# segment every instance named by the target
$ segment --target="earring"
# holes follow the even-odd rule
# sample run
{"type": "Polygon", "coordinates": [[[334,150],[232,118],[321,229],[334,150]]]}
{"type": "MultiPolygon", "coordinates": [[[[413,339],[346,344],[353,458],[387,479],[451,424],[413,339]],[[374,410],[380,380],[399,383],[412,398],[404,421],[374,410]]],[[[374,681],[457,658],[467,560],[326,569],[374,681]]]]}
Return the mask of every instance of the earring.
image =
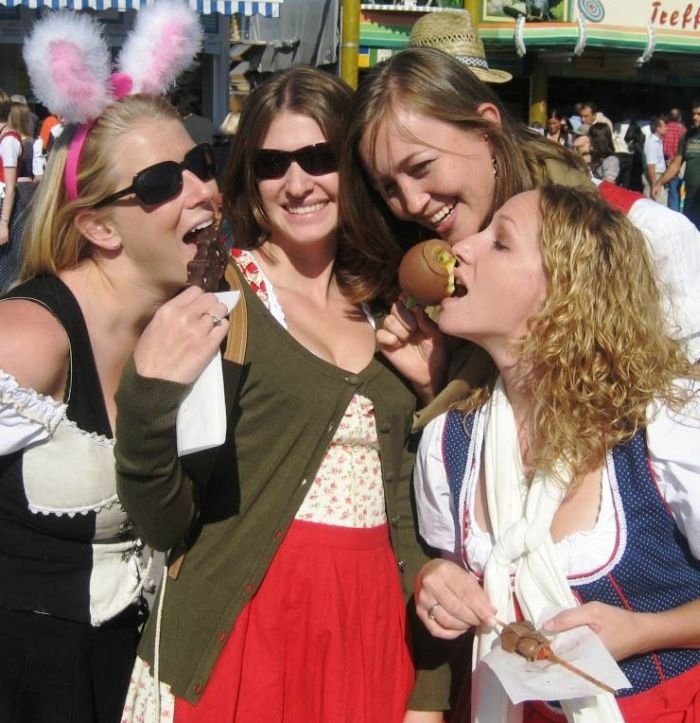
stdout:
{"type": "Polygon", "coordinates": [[[492,156],[491,159],[492,160],[493,172],[494,177],[498,177],[498,169],[497,160],[495,156],[492,156]]]}
{"type": "Polygon", "coordinates": [[[119,249],[121,246],[121,242],[119,241],[115,241],[111,243],[111,248],[115,250],[119,249]]]}

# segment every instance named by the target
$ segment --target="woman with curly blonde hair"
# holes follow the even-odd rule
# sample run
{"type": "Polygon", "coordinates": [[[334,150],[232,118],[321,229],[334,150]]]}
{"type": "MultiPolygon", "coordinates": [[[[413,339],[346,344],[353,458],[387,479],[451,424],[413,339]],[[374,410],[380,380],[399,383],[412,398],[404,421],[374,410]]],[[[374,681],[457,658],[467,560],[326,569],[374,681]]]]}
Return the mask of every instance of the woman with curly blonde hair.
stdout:
{"type": "MultiPolygon", "coordinates": [[[[438,323],[442,332],[477,343],[493,361],[492,383],[428,424],[421,440],[415,477],[420,532],[427,543],[444,554],[423,567],[417,583],[417,613],[434,636],[454,640],[475,625],[475,661],[480,660],[494,646],[494,620],[513,621],[520,614],[554,633],[588,624],[600,637],[631,683],[630,689],[562,702],[559,714],[543,702],[526,703],[522,718],[529,723],[567,719],[596,722],[682,720],[684,712],[700,705],[700,501],[700,468],[696,460],[700,442],[700,382],[680,343],[669,336],[654,268],[642,234],[618,211],[611,209],[595,192],[549,185],[511,197],[482,232],[455,244],[457,295],[446,300],[438,323]],[[552,618],[549,608],[563,609],[552,618]]],[[[473,679],[472,720],[499,723],[514,713],[501,687],[484,689],[478,672],[473,679]]]]}

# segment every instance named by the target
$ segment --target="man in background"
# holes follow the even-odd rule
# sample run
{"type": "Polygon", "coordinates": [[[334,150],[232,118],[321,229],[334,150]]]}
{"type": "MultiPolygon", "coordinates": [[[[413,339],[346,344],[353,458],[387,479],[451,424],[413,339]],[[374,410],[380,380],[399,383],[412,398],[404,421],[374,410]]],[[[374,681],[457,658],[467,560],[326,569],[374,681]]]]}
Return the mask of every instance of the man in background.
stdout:
{"type": "Polygon", "coordinates": [[[172,97],[173,105],[177,108],[182,120],[183,124],[196,144],[206,143],[213,144],[216,130],[211,120],[195,112],[195,106],[193,98],[184,94],[174,93],[172,97]]]}
{"type": "Polygon", "coordinates": [[[700,230],[700,97],[692,103],[692,126],[686,133],[680,142],[678,152],[665,172],[657,182],[660,186],[677,176],[685,161],[684,181],[686,191],[683,212],[700,230]]]}
{"type": "Polygon", "coordinates": [[[596,123],[605,123],[609,128],[612,136],[614,132],[612,121],[600,111],[599,111],[596,103],[592,101],[585,101],[580,104],[580,114],[581,122],[589,127],[596,123]]]}
{"type": "Polygon", "coordinates": [[[664,119],[660,117],[653,117],[650,122],[650,133],[645,142],[644,147],[646,162],[646,175],[648,183],[645,195],[667,206],[667,190],[665,185],[656,181],[662,177],[667,169],[663,151],[663,140],[666,130],[666,124],[664,119]]]}
{"type": "MultiPolygon", "coordinates": [[[[663,138],[663,149],[665,160],[668,167],[678,153],[680,143],[687,130],[682,121],[681,109],[677,108],[673,108],[668,112],[666,127],[666,132],[663,138]]],[[[684,180],[679,176],[676,176],[669,181],[668,186],[668,207],[676,211],[680,211],[681,207],[681,188],[684,180]]]]}

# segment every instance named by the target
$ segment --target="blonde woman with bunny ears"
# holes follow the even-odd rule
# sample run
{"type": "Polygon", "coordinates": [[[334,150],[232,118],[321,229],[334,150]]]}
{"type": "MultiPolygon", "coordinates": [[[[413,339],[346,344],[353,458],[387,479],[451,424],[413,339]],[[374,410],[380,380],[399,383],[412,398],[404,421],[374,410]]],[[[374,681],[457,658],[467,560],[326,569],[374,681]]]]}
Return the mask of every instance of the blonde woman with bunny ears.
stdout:
{"type": "Polygon", "coordinates": [[[210,314],[223,314],[215,297],[192,288],[178,294],[187,281],[187,265],[196,249],[183,243],[184,235],[214,218],[217,191],[210,148],[194,146],[171,106],[159,94],[190,62],[201,45],[201,33],[197,15],[178,2],[160,2],[138,14],[137,24],[121,55],[121,76],[110,76],[110,54],[94,20],[78,14],[55,14],[37,22],[24,50],[36,97],[70,123],[57,145],[35,198],[35,213],[30,217],[21,282],[0,300],[0,638],[2,642],[0,685],[0,721],[115,723],[120,717],[145,610],[142,594],[150,579],[151,552],[142,545],[117,497],[113,456],[115,413],[114,395],[122,370],[144,328],[159,307],[177,294],[172,303],[181,319],[182,343],[197,345],[203,357],[214,355],[228,327],[225,321],[214,327],[210,314]],[[163,46],[180,48],[165,59],[157,54],[163,46]]]}

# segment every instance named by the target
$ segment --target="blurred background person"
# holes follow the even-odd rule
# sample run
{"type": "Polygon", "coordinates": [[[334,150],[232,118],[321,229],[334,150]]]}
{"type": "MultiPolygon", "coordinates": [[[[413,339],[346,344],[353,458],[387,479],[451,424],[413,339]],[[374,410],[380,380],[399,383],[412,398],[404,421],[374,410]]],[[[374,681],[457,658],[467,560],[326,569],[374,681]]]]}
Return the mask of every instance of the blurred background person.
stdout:
{"type": "MultiPolygon", "coordinates": [[[[666,121],[666,131],[662,139],[664,158],[668,167],[678,153],[680,143],[687,130],[682,121],[682,114],[680,108],[672,108],[669,112],[666,121]]],[[[683,185],[683,179],[681,173],[668,181],[667,186],[667,206],[673,210],[681,211],[681,189],[683,185]]]]}
{"type": "Polygon", "coordinates": [[[192,138],[197,143],[205,143],[214,144],[216,129],[211,120],[195,112],[195,102],[193,97],[180,90],[171,93],[171,101],[179,111],[183,124],[192,138]]]}
{"type": "Polygon", "coordinates": [[[692,126],[686,133],[680,142],[678,152],[662,177],[658,179],[658,188],[662,187],[666,182],[675,177],[684,169],[685,198],[682,213],[693,222],[696,228],[700,229],[700,98],[695,98],[692,103],[692,126]]]}
{"type": "Polygon", "coordinates": [[[613,123],[603,112],[598,109],[597,103],[589,100],[581,103],[579,108],[581,123],[590,126],[597,122],[606,124],[613,133],[613,123]]]}
{"type": "Polygon", "coordinates": [[[18,274],[21,261],[23,235],[30,204],[35,188],[33,180],[33,145],[34,141],[29,132],[29,109],[26,102],[12,101],[7,124],[7,128],[19,134],[21,145],[21,153],[17,161],[14,204],[12,210],[9,227],[9,240],[0,251],[0,293],[9,287],[18,274]]]}
{"type": "Polygon", "coordinates": [[[557,109],[553,109],[549,114],[547,120],[545,137],[552,141],[571,149],[573,144],[573,139],[572,135],[567,129],[568,124],[565,118],[557,109]]]}
{"type": "Polygon", "coordinates": [[[658,116],[651,119],[649,128],[650,132],[646,139],[644,146],[646,169],[645,180],[646,178],[645,195],[663,205],[667,205],[667,190],[665,184],[657,183],[667,170],[663,147],[663,139],[666,129],[666,122],[662,117],[658,116]]]}
{"type": "Polygon", "coordinates": [[[11,228],[18,215],[19,205],[17,197],[17,181],[22,152],[22,137],[20,131],[12,126],[10,119],[10,113],[12,105],[10,98],[4,91],[0,90],[0,195],[1,199],[0,210],[0,293],[12,283],[17,273],[19,258],[18,250],[15,245],[11,243],[11,228]]]}
{"type": "Polygon", "coordinates": [[[588,134],[591,155],[590,162],[591,172],[595,178],[615,183],[619,175],[620,169],[620,161],[616,154],[610,129],[607,124],[595,122],[590,128],[588,134]]]}
{"type": "Polygon", "coordinates": [[[28,117],[28,135],[33,138],[37,135],[38,125],[38,115],[30,108],[25,96],[21,94],[13,94],[11,97],[11,102],[21,104],[27,107],[28,117]]]}

